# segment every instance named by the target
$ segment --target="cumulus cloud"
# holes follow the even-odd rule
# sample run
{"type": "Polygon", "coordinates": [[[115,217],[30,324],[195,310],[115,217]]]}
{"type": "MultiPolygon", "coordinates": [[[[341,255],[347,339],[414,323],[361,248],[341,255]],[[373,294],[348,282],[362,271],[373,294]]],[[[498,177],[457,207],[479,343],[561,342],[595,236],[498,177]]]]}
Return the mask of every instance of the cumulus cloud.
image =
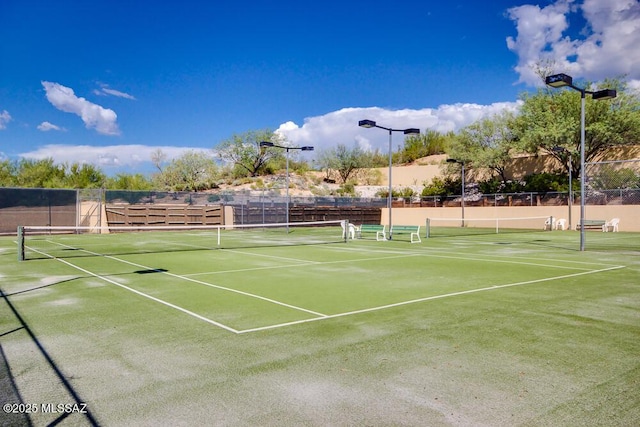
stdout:
{"type": "Polygon", "coordinates": [[[0,113],[0,130],[2,130],[6,129],[7,124],[12,120],[12,118],[8,111],[4,110],[0,113]]]}
{"type": "Polygon", "coordinates": [[[100,146],[52,144],[40,147],[36,150],[19,154],[20,157],[38,160],[42,159],[53,158],[56,163],[69,163],[92,164],[106,170],[113,168],[141,168],[151,165],[152,154],[159,149],[166,155],[166,160],[170,161],[181,156],[188,151],[198,151],[213,156],[212,150],[199,148],[187,147],[159,146],[133,145],[115,145],[99,147],[100,146]]]}
{"type": "MultiPolygon", "coordinates": [[[[442,105],[436,109],[428,108],[417,110],[410,109],[396,110],[390,110],[377,107],[361,108],[346,108],[320,116],[306,118],[301,126],[291,121],[281,124],[276,132],[287,138],[293,145],[312,145],[318,150],[330,148],[339,144],[351,146],[356,143],[365,150],[377,150],[387,153],[389,140],[387,132],[381,129],[367,129],[358,127],[358,120],[367,119],[376,121],[378,125],[394,129],[417,128],[424,132],[428,129],[444,133],[451,131],[456,131],[482,118],[492,116],[505,110],[516,111],[522,102],[511,102],[495,103],[490,105],[464,104],[442,105]]],[[[393,139],[394,149],[403,144],[404,137],[402,133],[394,133],[393,139]]]]}
{"type": "Polygon", "coordinates": [[[45,121],[38,125],[37,129],[45,132],[53,130],[58,131],[65,131],[65,129],[46,121],[45,121]]]}
{"type": "Polygon", "coordinates": [[[535,74],[535,64],[542,60],[554,65],[552,72],[563,72],[574,76],[594,81],[626,74],[631,81],[640,79],[640,33],[640,0],[559,0],[544,7],[524,5],[508,9],[508,17],[516,24],[517,36],[507,38],[507,47],[518,55],[518,63],[515,69],[520,75],[519,82],[535,85],[542,85],[541,79],[535,74]],[[586,22],[586,27],[573,29],[584,38],[572,39],[567,33],[572,14],[581,14],[586,22]]]}
{"type": "Polygon", "coordinates": [[[95,95],[102,96],[113,96],[127,99],[132,100],[136,100],[136,98],[130,94],[113,89],[111,89],[108,85],[104,84],[100,84],[100,88],[93,91],[95,95]]]}
{"type": "Polygon", "coordinates": [[[72,89],[61,85],[57,83],[43,81],[42,84],[45,89],[47,99],[53,106],[62,111],[78,115],[83,121],[88,129],[95,129],[98,133],[106,135],[119,135],[120,133],[117,123],[117,115],[113,110],[104,108],[102,106],[92,103],[81,97],[77,97],[72,89]]]}

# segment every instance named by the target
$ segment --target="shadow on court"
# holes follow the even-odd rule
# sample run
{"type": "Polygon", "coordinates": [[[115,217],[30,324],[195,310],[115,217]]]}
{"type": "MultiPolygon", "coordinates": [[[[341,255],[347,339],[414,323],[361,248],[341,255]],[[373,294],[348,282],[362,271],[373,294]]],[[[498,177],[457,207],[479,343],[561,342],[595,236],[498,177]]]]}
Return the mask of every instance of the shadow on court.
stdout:
{"type": "MultiPolygon", "coordinates": [[[[0,289],[0,296],[6,304],[18,322],[19,326],[0,334],[0,339],[11,334],[21,331],[26,332],[38,350],[61,383],[75,404],[84,407],[84,401],[78,394],[64,374],[51,357],[2,289],[0,289]]],[[[0,400],[3,405],[8,404],[16,404],[25,403],[22,399],[18,388],[10,369],[10,365],[0,344],[0,372],[3,374],[0,377],[0,400]]],[[[0,413],[0,425],[32,426],[32,423],[27,414],[22,414],[6,413],[3,409],[0,413]]],[[[94,426],[100,425],[87,407],[84,413],[76,414],[85,417],[88,424],[94,426]]],[[[57,425],[73,413],[70,412],[64,412],[53,421],[48,424],[50,426],[57,425]]]]}

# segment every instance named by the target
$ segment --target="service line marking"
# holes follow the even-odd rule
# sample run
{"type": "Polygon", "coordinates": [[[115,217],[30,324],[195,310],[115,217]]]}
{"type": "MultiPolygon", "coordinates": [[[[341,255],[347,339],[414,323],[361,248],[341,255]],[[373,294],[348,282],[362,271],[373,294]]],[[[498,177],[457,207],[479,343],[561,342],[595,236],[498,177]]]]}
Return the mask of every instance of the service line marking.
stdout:
{"type": "Polygon", "coordinates": [[[625,266],[614,266],[608,268],[553,277],[533,280],[500,285],[494,285],[476,289],[461,291],[421,298],[390,304],[374,307],[329,315],[321,318],[313,318],[253,328],[240,330],[236,333],[242,334],[280,328],[300,324],[335,318],[342,317],[371,312],[433,300],[499,289],[519,286],[574,277],[625,268],[625,266]]]}

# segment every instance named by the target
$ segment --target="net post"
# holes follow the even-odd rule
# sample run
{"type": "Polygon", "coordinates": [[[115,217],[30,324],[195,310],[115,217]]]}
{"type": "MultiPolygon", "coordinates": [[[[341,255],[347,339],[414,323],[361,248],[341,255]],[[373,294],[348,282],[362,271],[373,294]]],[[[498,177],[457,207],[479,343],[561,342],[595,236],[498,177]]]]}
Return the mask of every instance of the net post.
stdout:
{"type": "Polygon", "coordinates": [[[344,243],[348,242],[349,228],[349,223],[348,219],[343,219],[342,221],[341,219],[342,234],[342,238],[344,243]]]}
{"type": "Polygon", "coordinates": [[[17,229],[18,251],[18,261],[24,261],[25,257],[24,258],[25,253],[24,248],[25,247],[24,242],[24,227],[22,226],[18,226],[17,229]]]}
{"type": "Polygon", "coordinates": [[[425,238],[429,238],[430,236],[430,218],[426,218],[425,229],[425,238]]]}

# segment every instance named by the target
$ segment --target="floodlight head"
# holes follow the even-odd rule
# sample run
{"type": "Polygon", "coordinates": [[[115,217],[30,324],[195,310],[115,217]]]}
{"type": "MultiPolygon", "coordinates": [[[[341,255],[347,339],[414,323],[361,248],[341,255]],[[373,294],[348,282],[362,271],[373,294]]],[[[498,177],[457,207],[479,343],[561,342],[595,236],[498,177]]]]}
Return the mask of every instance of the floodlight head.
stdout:
{"type": "Polygon", "coordinates": [[[560,74],[553,75],[546,77],[545,82],[548,85],[552,87],[557,88],[565,86],[572,86],[572,77],[562,73],[560,74]]]}
{"type": "Polygon", "coordinates": [[[603,90],[597,91],[592,94],[592,99],[597,100],[604,100],[616,98],[617,94],[616,90],[608,89],[603,90]]]}
{"type": "Polygon", "coordinates": [[[259,143],[260,148],[261,147],[273,147],[274,145],[274,143],[267,141],[263,141],[259,143]]]}
{"type": "Polygon", "coordinates": [[[367,128],[371,128],[376,127],[376,122],[372,120],[360,120],[359,122],[359,126],[362,127],[367,128]]]}
{"type": "Polygon", "coordinates": [[[299,149],[302,151],[314,151],[314,147],[312,146],[304,146],[299,149]]]}
{"type": "Polygon", "coordinates": [[[420,134],[420,130],[416,128],[408,128],[410,129],[406,129],[402,132],[406,135],[409,134],[420,134]]]}

